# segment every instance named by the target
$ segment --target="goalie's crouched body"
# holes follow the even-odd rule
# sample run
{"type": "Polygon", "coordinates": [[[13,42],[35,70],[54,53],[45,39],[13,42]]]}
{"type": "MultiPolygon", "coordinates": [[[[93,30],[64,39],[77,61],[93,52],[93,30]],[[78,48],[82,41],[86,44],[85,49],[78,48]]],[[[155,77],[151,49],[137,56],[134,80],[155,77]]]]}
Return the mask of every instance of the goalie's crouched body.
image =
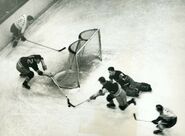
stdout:
{"type": "Polygon", "coordinates": [[[27,89],[30,89],[30,85],[29,87],[28,83],[34,76],[34,72],[30,70],[30,68],[34,69],[38,74],[39,75],[43,76],[41,75],[43,75],[51,77],[52,75],[51,73],[47,73],[40,70],[39,71],[38,64],[41,63],[42,65],[43,70],[46,70],[47,68],[47,67],[44,62],[44,59],[39,55],[31,55],[27,57],[21,57],[17,63],[16,65],[16,69],[20,72],[20,76],[23,77],[25,77],[26,78],[22,85],[27,89]]]}

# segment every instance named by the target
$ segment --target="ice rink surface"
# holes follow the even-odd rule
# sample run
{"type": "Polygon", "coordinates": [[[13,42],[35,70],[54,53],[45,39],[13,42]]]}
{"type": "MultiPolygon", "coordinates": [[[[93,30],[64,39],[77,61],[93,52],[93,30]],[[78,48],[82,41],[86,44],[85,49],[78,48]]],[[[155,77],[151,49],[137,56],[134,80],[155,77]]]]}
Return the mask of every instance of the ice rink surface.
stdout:
{"type": "Polygon", "coordinates": [[[81,88],[69,90],[63,90],[69,97],[72,103],[76,104],[88,98],[92,94],[99,90],[101,86],[97,80],[100,76],[108,77],[107,67],[113,66],[117,69],[121,70],[137,81],[141,81],[150,83],[153,89],[152,93],[145,93],[136,99],[137,106],[132,105],[123,112],[118,108],[114,110],[106,108],[106,101],[105,96],[99,98],[95,101],[86,103],[76,108],[68,108],[64,97],[51,80],[46,77],[40,77],[35,74],[35,78],[31,81],[31,90],[24,89],[21,85],[23,81],[15,67],[16,63],[20,57],[35,54],[41,54],[44,58],[48,67],[48,71],[56,73],[60,71],[64,66],[68,52],[67,50],[60,53],[37,46],[27,42],[20,42],[16,48],[12,48],[10,44],[0,52],[0,67],[1,71],[0,84],[0,135],[3,136],[114,136],[152,136],[153,132],[156,128],[152,123],[136,122],[131,114],[136,113],[139,119],[151,120],[157,117],[155,109],[155,105],[160,103],[174,111],[178,117],[178,121],[176,125],[165,132],[165,136],[184,136],[185,109],[183,107],[185,95],[185,88],[184,84],[185,78],[185,73],[184,69],[185,65],[185,1],[181,0],[158,0],[154,1],[142,0],[80,0],[71,1],[67,0],[63,0],[56,3],[30,26],[25,35],[30,40],[58,49],[69,45],[77,39],[80,32],[88,29],[99,28],[101,32],[102,47],[103,53],[103,61],[87,75],[86,79],[82,81],[81,88]]]}

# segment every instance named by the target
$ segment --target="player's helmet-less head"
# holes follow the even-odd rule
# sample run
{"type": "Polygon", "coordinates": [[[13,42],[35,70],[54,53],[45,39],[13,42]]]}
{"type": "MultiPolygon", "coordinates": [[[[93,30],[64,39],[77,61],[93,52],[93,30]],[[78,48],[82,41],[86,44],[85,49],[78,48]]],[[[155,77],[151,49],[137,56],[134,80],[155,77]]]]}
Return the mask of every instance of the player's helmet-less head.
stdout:
{"type": "Polygon", "coordinates": [[[110,67],[109,66],[108,71],[114,71],[115,70],[114,67],[110,67]]]}
{"type": "Polygon", "coordinates": [[[107,80],[103,77],[101,77],[97,80],[101,83],[105,83],[106,81],[107,80]]]}
{"type": "Polygon", "coordinates": [[[109,73],[112,77],[115,73],[115,71],[114,67],[109,67],[108,70],[109,73]]]}
{"type": "Polygon", "coordinates": [[[156,106],[156,110],[159,112],[163,111],[163,106],[159,104],[157,105],[156,106]]]}
{"type": "Polygon", "coordinates": [[[42,59],[41,55],[33,55],[34,59],[37,63],[40,63],[43,58],[42,59]]]}
{"type": "Polygon", "coordinates": [[[40,59],[38,60],[44,59],[40,56],[42,55],[32,55],[36,58],[34,59],[40,59]]]}
{"type": "Polygon", "coordinates": [[[28,22],[29,21],[30,21],[34,20],[33,16],[29,15],[27,17],[28,22]]]}

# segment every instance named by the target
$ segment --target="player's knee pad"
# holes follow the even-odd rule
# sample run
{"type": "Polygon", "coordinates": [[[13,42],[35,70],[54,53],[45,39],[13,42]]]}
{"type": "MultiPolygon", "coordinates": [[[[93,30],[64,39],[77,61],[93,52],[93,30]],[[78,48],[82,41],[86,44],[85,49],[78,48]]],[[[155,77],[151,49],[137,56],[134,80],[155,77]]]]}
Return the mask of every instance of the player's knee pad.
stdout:
{"type": "Polygon", "coordinates": [[[110,102],[115,98],[113,96],[109,94],[106,98],[107,101],[110,102]]]}
{"type": "Polygon", "coordinates": [[[27,75],[30,79],[34,77],[34,72],[30,71],[27,75]]]}

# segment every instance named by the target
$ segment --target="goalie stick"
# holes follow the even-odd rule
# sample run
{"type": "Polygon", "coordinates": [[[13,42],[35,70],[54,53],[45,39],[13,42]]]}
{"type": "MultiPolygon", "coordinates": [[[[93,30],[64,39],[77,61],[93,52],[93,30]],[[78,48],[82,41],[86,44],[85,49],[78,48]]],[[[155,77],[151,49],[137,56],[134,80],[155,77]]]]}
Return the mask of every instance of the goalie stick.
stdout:
{"type": "Polygon", "coordinates": [[[50,77],[55,84],[58,88],[62,94],[62,95],[66,97],[67,101],[68,107],[75,107],[70,101],[70,100],[67,95],[66,96],[63,92],[63,89],[62,91],[56,80],[52,77],[50,77]]]}
{"type": "Polygon", "coordinates": [[[34,42],[29,40],[26,40],[26,41],[34,44],[40,46],[53,50],[59,52],[63,51],[63,50],[67,48],[65,47],[63,47],[63,48],[59,50],[46,46],[39,43],[34,42]]]}
{"type": "Polygon", "coordinates": [[[151,121],[139,119],[137,118],[135,113],[133,113],[133,116],[136,121],[140,121],[147,122],[151,122],[151,121]]]}

